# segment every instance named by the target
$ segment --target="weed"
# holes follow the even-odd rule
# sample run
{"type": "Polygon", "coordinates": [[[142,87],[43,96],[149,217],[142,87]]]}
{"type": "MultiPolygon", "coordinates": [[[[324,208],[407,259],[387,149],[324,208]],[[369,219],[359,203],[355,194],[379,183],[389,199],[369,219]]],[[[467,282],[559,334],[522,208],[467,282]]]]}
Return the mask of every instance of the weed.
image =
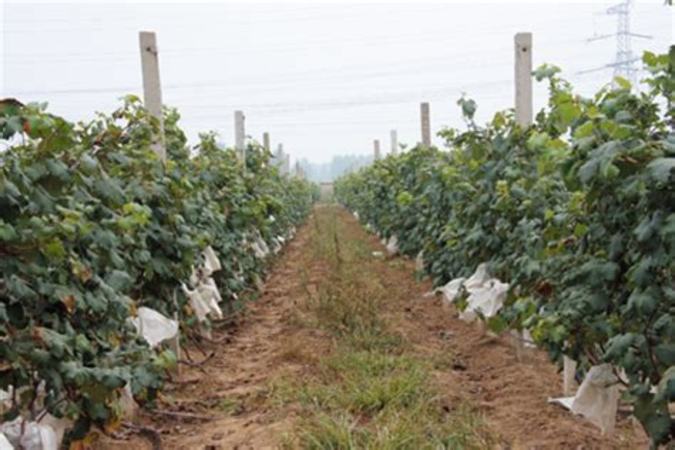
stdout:
{"type": "Polygon", "coordinates": [[[315,319],[310,324],[331,333],[335,340],[331,351],[317,355],[311,353],[298,342],[289,342],[284,354],[285,359],[309,364],[312,368],[311,374],[299,379],[297,375],[278,378],[270,387],[270,401],[279,405],[294,403],[300,405],[302,418],[293,433],[282,438],[282,448],[394,450],[413,449],[471,449],[495,447],[495,441],[479,413],[462,403],[448,409],[431,375],[432,370],[444,370],[452,367],[456,358],[451,349],[443,349],[424,359],[414,354],[406,344],[402,335],[392,330],[391,320],[383,311],[387,296],[376,269],[381,262],[373,261],[369,245],[363,239],[349,239],[344,223],[336,217],[336,207],[317,208],[314,218],[313,259],[333,266],[333,272],[307,297],[306,312],[315,319]]]}

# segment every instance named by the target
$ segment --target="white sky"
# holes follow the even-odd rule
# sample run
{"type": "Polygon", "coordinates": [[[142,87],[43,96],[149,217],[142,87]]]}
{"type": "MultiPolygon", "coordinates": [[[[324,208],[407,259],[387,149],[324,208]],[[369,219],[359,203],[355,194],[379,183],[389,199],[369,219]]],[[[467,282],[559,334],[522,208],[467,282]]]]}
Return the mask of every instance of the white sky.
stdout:
{"type": "MultiPolygon", "coordinates": [[[[199,131],[217,130],[226,143],[233,143],[233,110],[245,110],[247,133],[258,140],[265,130],[271,133],[273,146],[280,142],[294,156],[321,163],[340,153],[372,153],[372,139],[381,139],[383,149],[388,151],[389,129],[397,129],[400,142],[413,144],[419,140],[419,102],[430,101],[433,131],[445,125],[462,126],[457,100],[463,91],[479,103],[478,118],[485,121],[497,110],[513,106],[513,34],[521,30],[534,33],[534,67],[545,62],[557,64],[582,93],[588,94],[611,79],[611,69],[583,75],[576,72],[612,62],[616,47],[615,38],[588,43],[586,38],[616,32],[616,17],[602,14],[614,2],[591,1],[481,2],[341,2],[315,1],[310,3],[172,2],[33,2],[0,0],[0,97],[11,96],[26,101],[49,101],[50,111],[74,120],[91,118],[94,111],[110,111],[119,105],[118,98],[127,93],[141,94],[141,78],[137,31],[157,31],[164,103],[178,107],[183,117],[182,125],[193,143],[199,131]]],[[[631,14],[633,32],[653,35],[651,40],[633,39],[633,50],[638,56],[644,48],[663,53],[673,42],[673,8],[664,6],[662,0],[636,2],[631,14]]],[[[543,86],[535,88],[535,110],[546,100],[543,86]]]]}

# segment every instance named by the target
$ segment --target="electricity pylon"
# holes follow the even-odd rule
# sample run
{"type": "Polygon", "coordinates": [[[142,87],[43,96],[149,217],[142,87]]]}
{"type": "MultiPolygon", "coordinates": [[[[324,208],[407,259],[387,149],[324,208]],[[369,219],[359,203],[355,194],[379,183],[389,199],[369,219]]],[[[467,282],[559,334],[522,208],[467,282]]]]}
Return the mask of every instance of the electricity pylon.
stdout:
{"type": "Polygon", "coordinates": [[[632,50],[632,38],[652,39],[652,36],[630,32],[630,18],[631,0],[624,0],[623,2],[610,7],[605,12],[606,15],[617,15],[617,32],[615,33],[597,36],[587,39],[587,42],[591,42],[615,37],[617,46],[616,49],[615,61],[596,68],[578,72],[579,74],[588,73],[613,68],[615,77],[620,76],[630,81],[636,87],[638,70],[634,64],[641,59],[638,57],[634,57],[632,50]]]}

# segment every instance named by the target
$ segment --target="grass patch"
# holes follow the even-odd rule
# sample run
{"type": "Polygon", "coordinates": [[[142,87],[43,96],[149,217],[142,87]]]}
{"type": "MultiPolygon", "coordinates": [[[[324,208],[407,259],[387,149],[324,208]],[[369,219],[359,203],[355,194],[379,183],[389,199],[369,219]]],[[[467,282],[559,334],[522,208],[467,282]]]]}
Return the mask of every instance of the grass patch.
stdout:
{"type": "Polygon", "coordinates": [[[399,450],[478,449],[495,448],[496,441],[488,436],[483,436],[478,432],[484,425],[481,417],[471,410],[465,409],[460,413],[442,417],[429,410],[413,410],[408,413],[378,418],[367,425],[350,415],[338,415],[322,413],[304,421],[299,426],[294,441],[288,443],[288,448],[351,450],[399,450]]]}
{"type": "Polygon", "coordinates": [[[427,373],[419,362],[404,356],[397,356],[375,352],[359,352],[346,349],[325,360],[323,366],[324,372],[323,381],[328,383],[332,380],[341,380],[337,386],[336,409],[346,410],[354,414],[372,415],[388,409],[408,408],[414,405],[420,395],[424,393],[424,387],[428,380],[427,373]]]}
{"type": "Polygon", "coordinates": [[[400,352],[404,342],[400,334],[392,331],[381,314],[381,306],[384,290],[372,280],[360,280],[355,277],[343,276],[332,284],[320,288],[317,296],[309,300],[308,305],[316,320],[316,327],[326,330],[336,337],[343,344],[348,346],[357,351],[362,350],[378,350],[386,352],[400,352]]]}
{"type": "Polygon", "coordinates": [[[352,351],[348,348],[342,348],[320,362],[315,378],[302,381],[287,380],[283,391],[276,391],[286,397],[285,402],[299,401],[306,413],[296,430],[293,443],[289,448],[326,449],[461,449],[487,448],[494,445],[494,439],[487,431],[482,416],[461,403],[451,410],[444,405],[430,378],[430,365],[411,356],[384,354],[378,352],[352,351]]]}
{"type": "MultiPolygon", "coordinates": [[[[320,208],[315,213],[312,257],[318,262],[329,263],[333,271],[308,298],[304,310],[313,318],[311,326],[327,331],[335,340],[329,352],[320,354],[309,364],[312,368],[303,378],[293,375],[276,379],[269,389],[270,400],[277,405],[298,404],[301,409],[301,419],[293,433],[283,437],[282,448],[391,450],[416,449],[480,449],[495,447],[496,441],[487,428],[481,415],[465,404],[448,405],[435,383],[431,372],[452,367],[455,358],[452,352],[443,350],[424,359],[413,353],[401,334],[394,331],[384,310],[387,299],[387,291],[379,279],[377,264],[388,264],[373,259],[370,248],[364,239],[344,239],[348,234],[347,225],[336,219],[336,208],[320,208]]],[[[307,361],[305,349],[289,345],[286,358],[307,361]]]]}

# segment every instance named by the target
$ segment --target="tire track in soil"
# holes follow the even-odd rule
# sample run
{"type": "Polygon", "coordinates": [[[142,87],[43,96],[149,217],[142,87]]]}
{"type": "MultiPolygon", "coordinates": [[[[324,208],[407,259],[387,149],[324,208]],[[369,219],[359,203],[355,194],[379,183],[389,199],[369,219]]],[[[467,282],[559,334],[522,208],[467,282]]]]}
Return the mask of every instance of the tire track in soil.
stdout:
{"type": "MultiPolygon", "coordinates": [[[[141,412],[136,422],[160,431],[164,449],[236,449],[240,450],[278,448],[285,433],[291,433],[300,412],[298,405],[273,405],[269,400],[270,383],[279,377],[311,371],[313,365],[293,359],[289,342],[311,349],[317,356],[330,351],[331,337],[297,322],[294,311],[312,290],[326,278],[328,267],[313,257],[311,245],[312,221],[311,216],[274,265],[261,297],[250,304],[234,331],[228,333],[214,332],[214,341],[230,335],[230,343],[203,345],[203,349],[216,355],[201,368],[182,368],[181,383],[170,385],[159,405],[161,409],[211,416],[212,420],[192,420],[141,412]]],[[[413,278],[414,262],[404,258],[373,261],[378,276],[390,294],[382,312],[422,357],[448,359],[449,364],[432,373],[450,403],[467,401],[485,415],[487,424],[500,438],[502,449],[587,449],[646,448],[647,442],[642,431],[628,419],[620,417],[614,437],[602,437],[594,426],[546,402],[548,397],[560,395],[561,378],[542,352],[530,350],[522,362],[516,362],[514,350],[506,338],[492,338],[483,334],[479,327],[459,321],[454,310],[443,307],[439,299],[425,296],[432,288],[428,281],[418,282],[413,278]]],[[[373,250],[383,251],[383,247],[375,236],[369,235],[347,211],[341,209],[337,215],[345,234],[342,239],[364,241],[373,250]]],[[[149,441],[138,435],[132,435],[123,440],[104,439],[97,447],[106,450],[151,449],[149,441]]],[[[190,353],[200,358],[195,348],[190,353]]]]}

